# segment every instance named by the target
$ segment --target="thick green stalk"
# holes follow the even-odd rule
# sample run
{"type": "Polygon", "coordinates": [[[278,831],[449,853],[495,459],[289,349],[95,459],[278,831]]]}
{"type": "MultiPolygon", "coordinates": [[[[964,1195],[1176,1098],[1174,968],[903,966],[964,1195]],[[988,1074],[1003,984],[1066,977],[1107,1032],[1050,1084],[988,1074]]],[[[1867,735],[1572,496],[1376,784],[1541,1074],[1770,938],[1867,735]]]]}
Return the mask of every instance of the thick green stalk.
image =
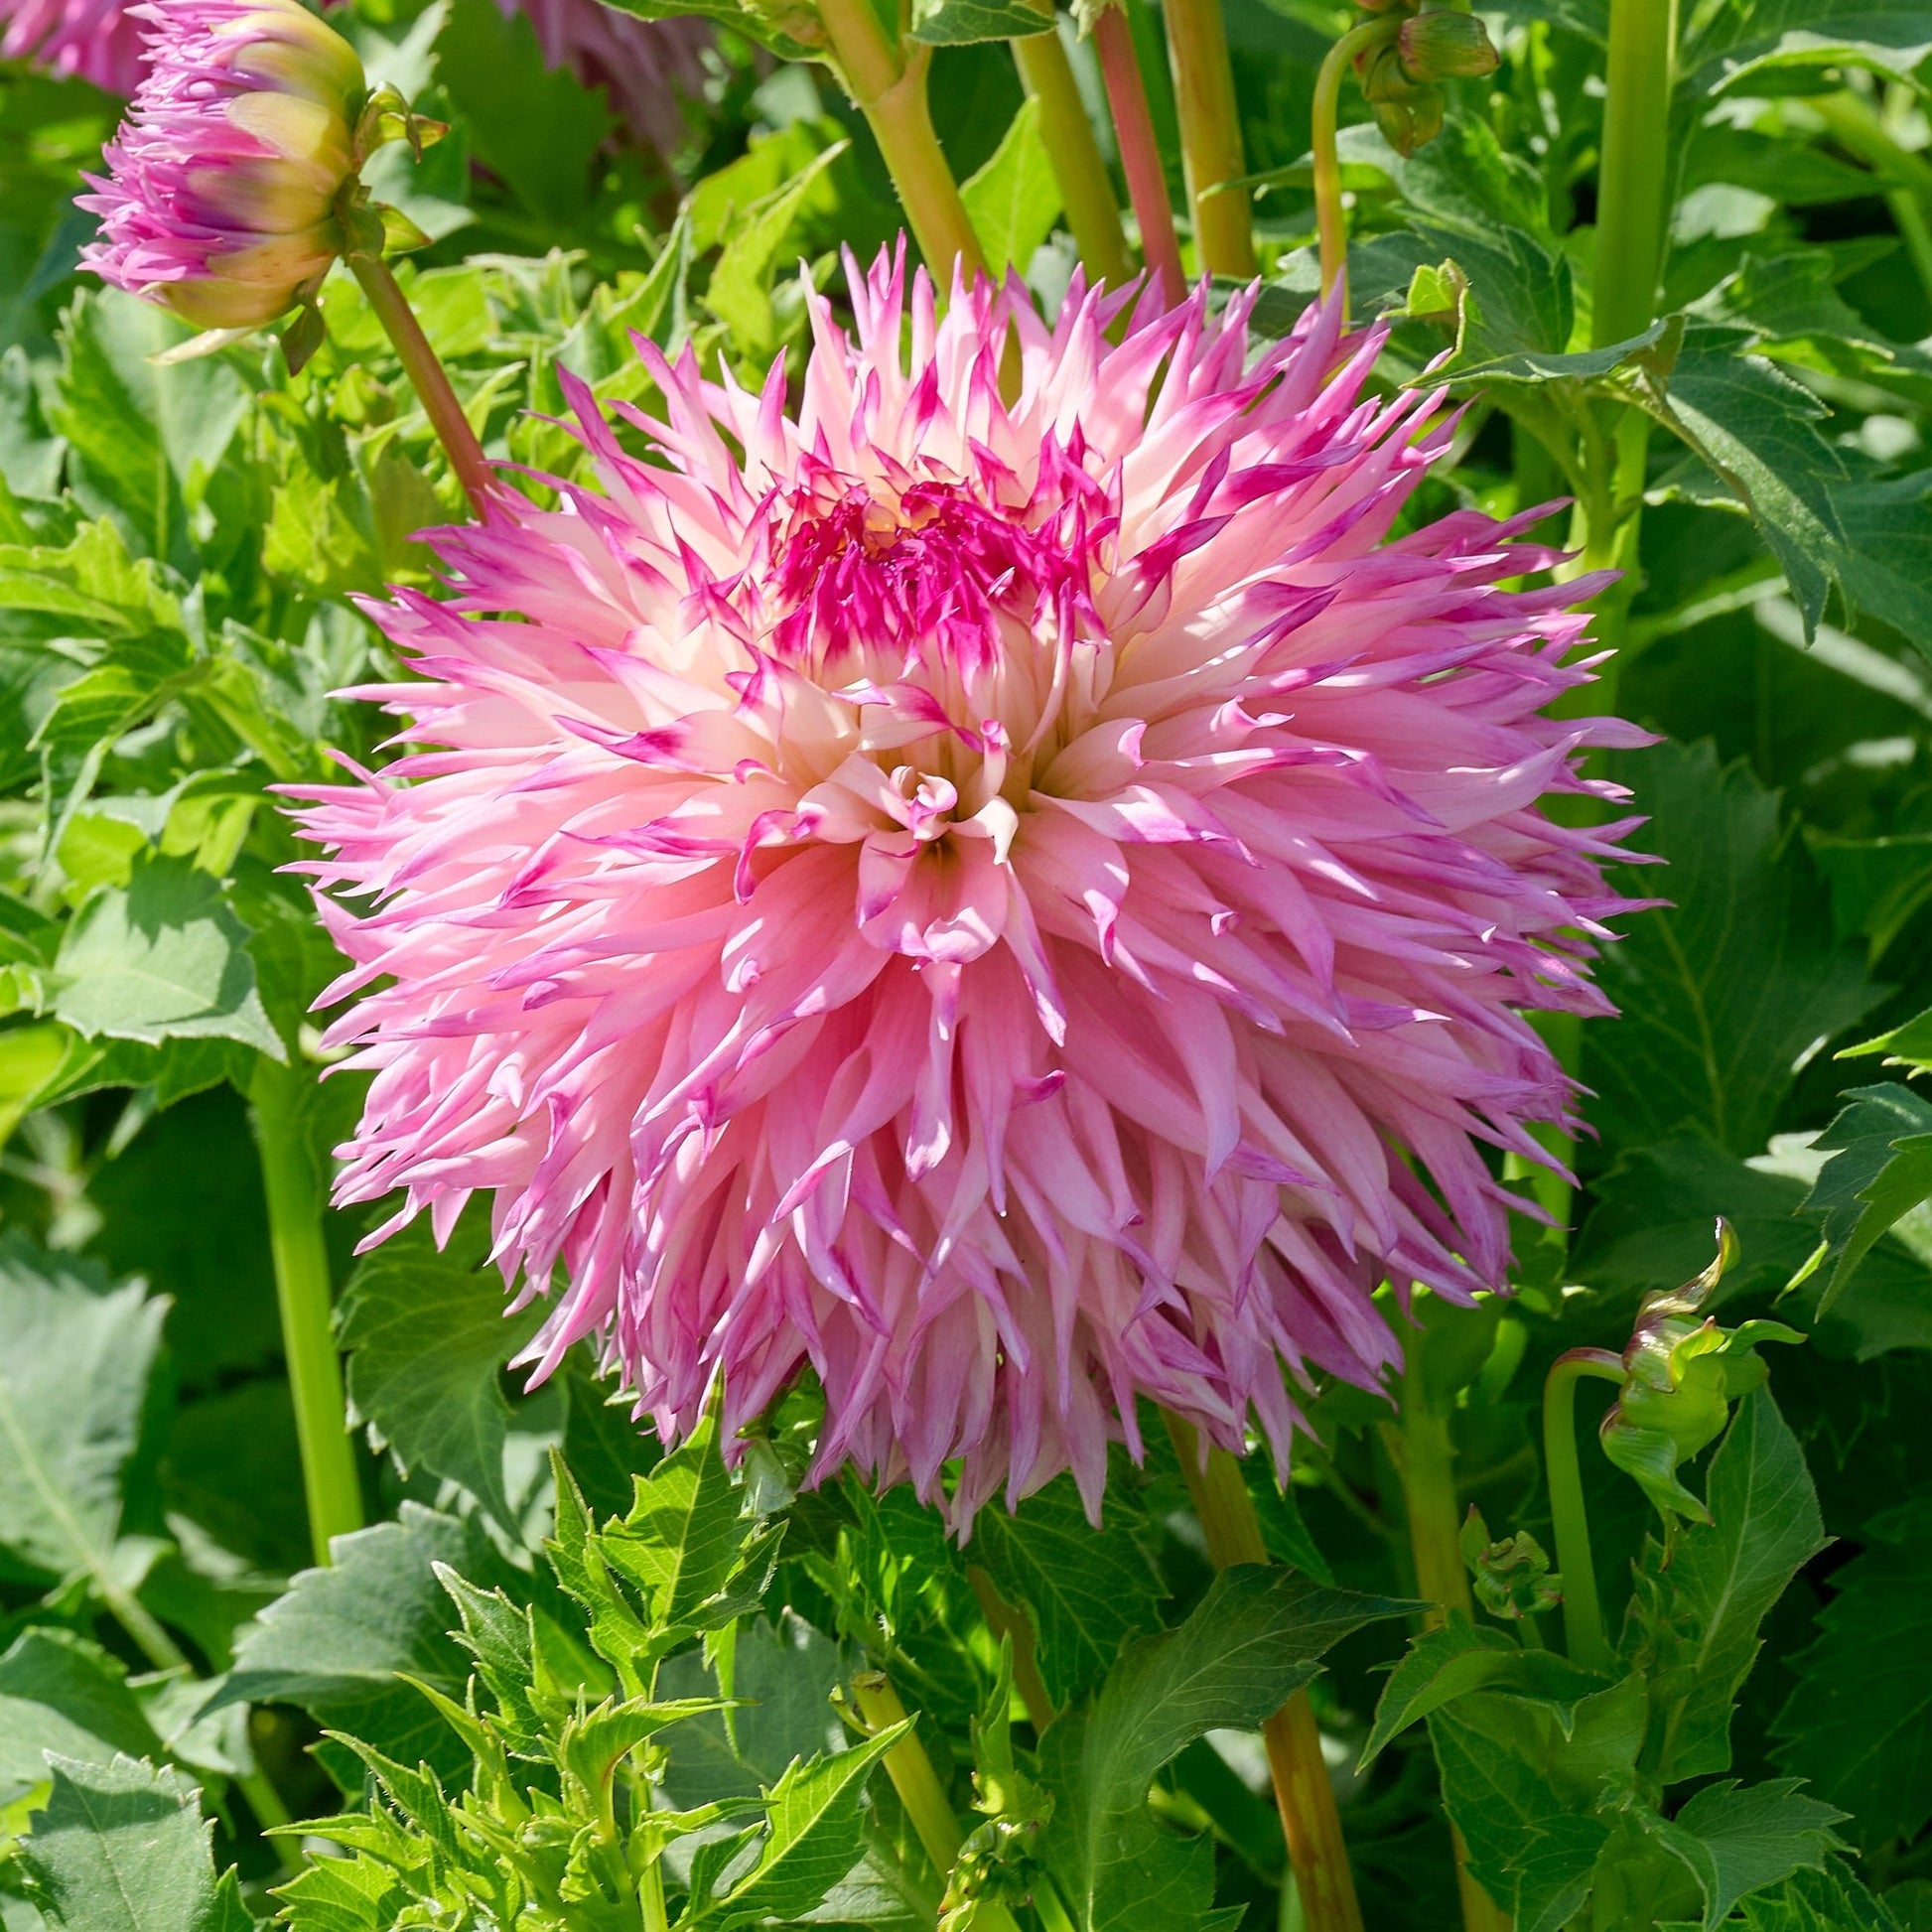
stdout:
{"type": "MultiPolygon", "coordinates": [[[[885,1768],[926,1855],[943,1880],[951,1873],[965,1840],[931,1761],[913,1728],[884,1755],[885,1768]]],[[[851,1682],[852,1699],[867,1729],[874,1734],[904,1722],[908,1715],[889,1677],[884,1672],[870,1671],[857,1674],[851,1682]]],[[[974,1923],[985,1932],[1019,1932],[1011,1915],[998,1903],[981,1903],[974,1923]]]]}
{"type": "Polygon", "coordinates": [[[295,1414],[313,1549],[319,1566],[329,1564],[331,1538],[363,1527],[362,1501],[333,1329],[330,1268],[323,1232],[324,1188],[310,1145],[302,1100],[308,1074],[264,1059],[258,1062],[249,1095],[263,1177],[285,1354],[295,1414]]]}
{"type": "MultiPolygon", "coordinates": [[[[1024,87],[1039,104],[1039,130],[1061,194],[1066,216],[1089,281],[1119,288],[1131,274],[1125,238],[1111,181],[1067,56],[1056,29],[1049,27],[1045,33],[1015,39],[1011,45],[1024,87]]],[[[1050,3],[1041,10],[1051,19],[1050,3]]]]}
{"type": "Polygon", "coordinates": [[[495,480],[483,452],[442,365],[389,267],[378,252],[352,250],[345,258],[390,340],[456,475],[478,515],[483,515],[495,480]]]}
{"type": "MultiPolygon", "coordinates": [[[[1449,1416],[1431,1405],[1424,1368],[1425,1332],[1418,1328],[1407,1340],[1398,1422],[1385,1426],[1385,1439],[1400,1478],[1419,1594],[1429,1602],[1422,1619],[1426,1630],[1443,1627],[1451,1611],[1472,1618],[1473,1602],[1460,1546],[1461,1519],[1453,1473],[1454,1450],[1449,1416]]],[[[1458,1830],[1450,1828],[1464,1932],[1510,1932],[1511,1920],[1468,1871],[1466,1847],[1458,1830]]]]}
{"type": "Polygon", "coordinates": [[[1603,141],[1600,163],[1592,291],[1592,343],[1602,347],[1638,336],[1652,321],[1664,255],[1671,157],[1669,135],[1677,27],[1677,0],[1611,0],[1603,141]]]}
{"type": "Polygon", "coordinates": [[[1167,0],[1163,9],[1175,87],[1184,168],[1193,213],[1198,264],[1208,273],[1246,280],[1257,272],[1250,194],[1234,185],[1247,175],[1221,0],[1167,0]]]}
{"type": "Polygon", "coordinates": [[[1566,1648],[1571,1661],[1586,1668],[1608,1671],[1614,1659],[1605,1637],[1593,1567],[1577,1445],[1575,1413],[1577,1383],[1586,1377],[1622,1383],[1624,1367],[1618,1355],[1603,1349],[1574,1349],[1559,1357],[1546,1378],[1543,1415],[1545,1463],[1562,1595],[1566,1648]]]}
{"type": "Polygon", "coordinates": [[[1183,300],[1186,286],[1165,172],[1142,71],[1124,6],[1108,5],[1098,14],[1093,33],[1146,266],[1170,307],[1183,300]]]}
{"type": "Polygon", "coordinates": [[[849,93],[869,122],[897,192],[921,253],[942,294],[949,292],[956,267],[970,274],[985,270],[985,256],[931,123],[926,84],[929,50],[914,44],[907,59],[887,35],[870,0],[822,0],[819,13],[849,93]]]}
{"type": "Polygon", "coordinates": [[[1337,290],[1344,314],[1347,306],[1347,235],[1338,153],[1339,95],[1343,77],[1358,55],[1391,39],[1399,28],[1399,20],[1374,20],[1351,28],[1330,47],[1317,72],[1312,111],[1311,134],[1312,185],[1316,212],[1321,291],[1324,297],[1337,290]]]}
{"type": "MultiPolygon", "coordinates": [[[[1362,1932],[1363,1924],[1334,1796],[1321,1750],[1319,1730],[1307,1691],[1300,1691],[1263,1726],[1263,1736],[1288,1854],[1307,1932],[1362,1932]]],[[[1270,1562],[1261,1529],[1239,1462],[1224,1450],[1211,1447],[1203,1463],[1197,1432],[1186,1421],[1170,1414],[1166,1420],[1206,1538],[1209,1556],[1217,1569],[1270,1562]]]]}

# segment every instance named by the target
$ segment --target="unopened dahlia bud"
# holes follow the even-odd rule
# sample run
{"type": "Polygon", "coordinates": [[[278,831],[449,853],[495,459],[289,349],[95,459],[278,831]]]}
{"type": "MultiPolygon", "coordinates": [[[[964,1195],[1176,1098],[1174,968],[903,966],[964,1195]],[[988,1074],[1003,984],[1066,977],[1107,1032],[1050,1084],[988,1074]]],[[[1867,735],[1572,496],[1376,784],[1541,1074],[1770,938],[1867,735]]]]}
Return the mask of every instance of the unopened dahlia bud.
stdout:
{"type": "Polygon", "coordinates": [[[1433,85],[1418,83],[1407,70],[1397,45],[1385,45],[1369,56],[1360,78],[1364,94],[1383,137],[1405,158],[1435,138],[1444,125],[1445,103],[1441,90],[1433,85]]]}
{"type": "Polygon", "coordinates": [[[1482,77],[1496,70],[1499,64],[1498,52],[1489,40],[1482,21],[1471,13],[1432,10],[1403,21],[1399,32],[1398,45],[1401,62],[1412,79],[1425,83],[1449,79],[1482,77]]]}
{"type": "Polygon", "coordinates": [[[1601,1444],[1610,1460],[1639,1482],[1661,1513],[1709,1522],[1707,1507],[1679,1481],[1676,1470],[1717,1439],[1728,1420],[1730,1402],[1768,1379],[1768,1367],[1753,1351],[1760,1342],[1804,1340],[1802,1333],[1772,1320],[1754,1319],[1727,1330],[1700,1311],[1738,1253],[1735,1237],[1727,1222],[1718,1221],[1718,1254],[1707,1269],[1680,1289],[1648,1297],[1640,1307],[1637,1322],[1623,1355],[1624,1385],[1601,1425],[1601,1444]]]}
{"type": "Polygon", "coordinates": [[[338,201],[359,162],[357,126],[368,93],[359,61],[348,42],[294,0],[154,0],[132,11],[147,22],[148,67],[125,123],[105,151],[108,178],[87,177],[99,192],[78,202],[101,216],[101,236],[84,250],[81,264],[116,286],[154,301],[202,329],[246,328],[274,320],[311,290],[344,247],[338,201]]]}

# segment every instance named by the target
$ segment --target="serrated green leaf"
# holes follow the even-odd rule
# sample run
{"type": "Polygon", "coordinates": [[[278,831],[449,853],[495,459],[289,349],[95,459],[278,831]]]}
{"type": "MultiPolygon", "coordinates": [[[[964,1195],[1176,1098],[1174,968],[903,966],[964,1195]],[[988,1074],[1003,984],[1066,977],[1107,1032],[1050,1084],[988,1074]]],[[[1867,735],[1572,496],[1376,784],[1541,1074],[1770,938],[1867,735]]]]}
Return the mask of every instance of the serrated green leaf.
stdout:
{"type": "Polygon", "coordinates": [[[1646,1553],[1643,1576],[1663,1601],[1657,1698],[1663,1722],[1657,1743],[1659,1774],[1666,1782],[1726,1771],[1730,1764],[1730,1725],[1734,1699],[1759,1650],[1759,1626],[1798,1571],[1827,1544],[1817,1498],[1802,1451],[1767,1387],[1744,1396],[1711,1465],[1706,1498],[1713,1522],[1679,1526],[1668,1563],[1655,1544],[1646,1553]]]}
{"type": "Polygon", "coordinates": [[[1507,1634],[1453,1616],[1448,1624],[1414,1639],[1385,1685],[1360,1761],[1365,1767],[1402,1729],[1467,1694],[1481,1691],[1546,1705],[1566,1733],[1574,1723],[1576,1708],[1587,1698],[1608,1687],[1604,1677],[1577,1666],[1553,1652],[1524,1648],[1507,1634]]]}
{"type": "Polygon", "coordinates": [[[45,1751],[96,1761],[110,1760],[118,1751],[132,1757],[159,1757],[163,1745],[134,1694],[127,1688],[124,1668],[91,1642],[58,1627],[33,1627],[21,1634],[0,1658],[0,1810],[48,1779],[45,1751]]]}
{"type": "Polygon", "coordinates": [[[1688,95],[1700,97],[1778,68],[1828,68],[1852,64],[1906,79],[1932,50],[1932,11],[1917,0],[1725,0],[1722,6],[1699,10],[1682,46],[1679,86],[1688,95]]]}
{"type": "Polygon", "coordinates": [[[1189,1846],[1158,1831],[1147,1809],[1148,1787],[1161,1768],[1210,1728],[1256,1728],[1316,1673],[1324,1650],[1364,1623],[1402,1614],[1411,1606],[1325,1587],[1278,1567],[1242,1566],[1222,1572],[1186,1621],[1173,1631],[1140,1640],[1124,1654],[1093,1702],[1058,1719],[1041,1741],[1041,1771],[1057,1796],[1056,1810],[1040,1840],[1039,1855],[1052,1872],[1078,1932],[1192,1932],[1212,1901],[1212,1862],[1202,1841],[1189,1846]]]}
{"type": "Polygon", "coordinates": [[[1735,1779],[1726,1779],[1694,1793],[1671,1822],[1658,1821],[1651,1829],[1658,1841],[1691,1870],[1706,1898],[1703,1932],[1719,1932],[1742,1897],[1773,1887],[1800,1869],[1824,1870],[1830,1853],[1845,1849],[1833,1830],[1847,1815],[1818,1800],[1801,1795],[1800,1780],[1788,1779],[1742,1788],[1735,1779]]]}
{"type": "Polygon", "coordinates": [[[95,1266],[42,1254],[17,1231],[0,1238],[0,1548],[29,1575],[62,1581],[84,1576],[102,1590],[111,1588],[113,1551],[120,1525],[124,1472],[136,1449],[167,1304],[149,1299],[138,1282],[110,1289],[95,1266]]]}
{"type": "Polygon", "coordinates": [[[793,1763],[766,1794],[767,1828],[754,1868],[722,1897],[706,1897],[696,1887],[676,1932],[733,1932],[733,1928],[795,1917],[813,1910],[857,1863],[864,1843],[861,1799],[874,1766],[910,1728],[909,1722],[880,1732],[853,1749],[807,1763],[793,1763]]]}
{"type": "Polygon", "coordinates": [[[1817,1312],[1822,1316],[1836,1302],[1876,1242],[1911,1210],[1932,1197],[1932,1105],[1914,1090],[1895,1083],[1850,1090],[1846,1106],[1814,1146],[1831,1153],[1800,1212],[1822,1231],[1821,1245],[1798,1279],[1818,1270],[1824,1279],[1817,1312]]]}
{"type": "Polygon", "coordinates": [[[798,223],[822,196],[825,173],[846,152],[849,144],[841,139],[815,155],[769,195],[746,207],[730,231],[702,298],[707,309],[726,325],[736,353],[757,366],[768,360],[778,346],[779,331],[770,291],[774,278],[796,270],[798,251],[791,239],[798,223]]]}
{"type": "Polygon", "coordinates": [[[400,1762],[426,1761],[442,1773],[466,1770],[468,1756],[420,1693],[399,1678],[401,1672],[459,1699],[472,1661],[448,1633],[451,1606],[435,1572],[439,1564],[488,1585],[502,1571],[479,1528],[405,1501],[398,1519],[337,1539],[331,1568],[306,1571],[238,1639],[232,1672],[207,1707],[210,1712],[238,1702],[280,1702],[300,1706],[329,1727],[351,1733],[400,1762]]]}
{"type": "Polygon", "coordinates": [[[1034,5],[1031,0],[913,0],[911,38],[929,45],[957,45],[1028,37],[1052,30],[1052,10],[1034,5]]]}
{"type": "Polygon", "coordinates": [[[405,1470],[420,1467],[464,1486],[505,1526],[513,1521],[503,1474],[503,1452],[513,1413],[499,1383],[502,1366],[535,1332],[541,1309],[506,1318],[502,1279],[487,1263],[487,1229],[465,1223],[441,1253],[421,1220],[359,1262],[339,1305],[336,1331],[347,1357],[347,1398],[378,1448],[386,1447],[405,1470]]]}
{"type": "Polygon", "coordinates": [[[1586,1033],[1584,1078],[1601,1097],[1589,1107],[1590,1120],[1612,1146],[1643,1147],[1690,1126],[1742,1158],[1762,1152],[1803,1058],[1871,1009],[1879,997],[1856,952],[1834,942],[1822,887],[1805,851],[1780,823],[1779,801],[1742,763],[1722,770],[1712,746],[1652,748],[1616,768],[1641,786],[1648,822],[1640,844],[1668,862],[1668,871],[1631,884],[1668,893],[1673,908],[1644,913],[1604,958],[1599,977],[1624,1017],[1586,1033]]]}
{"type": "Polygon", "coordinates": [[[1918,1498],[1875,1518],[1864,1532],[1866,1548],[1832,1576],[1833,1596],[1818,1617],[1819,1639],[1795,1659],[1797,1686],[1775,1722],[1778,1763],[1810,1780],[1827,1799],[1850,1808],[1867,1842],[1914,1838],[1932,1818],[1932,1651],[1923,1640],[1926,1605],[1932,1598],[1932,1503],[1918,1498]]]}
{"type": "Polygon", "coordinates": [[[606,1531],[600,1541],[607,1560],[649,1591],[655,1620],[662,1625],[682,1624],[727,1587],[740,1565],[755,1526],[743,1513],[743,1497],[725,1466],[717,1446],[715,1413],[709,1413],[684,1444],[636,1481],[634,1503],[624,1522],[606,1531]]]}
{"type": "Polygon", "coordinates": [[[1012,268],[1024,276],[1035,250],[1046,240],[1063,206],[1060,190],[1040,132],[1041,105],[1037,95],[1026,95],[994,154],[961,188],[962,201],[986,258],[987,272],[997,278],[1012,268]]]}
{"type": "Polygon", "coordinates": [[[64,937],[56,967],[55,1015],[81,1034],[155,1045],[169,1037],[231,1039],[283,1061],[287,1053],[262,1005],[246,943],[250,934],[222,898],[220,884],[183,858],[146,858],[136,863],[127,889],[99,892],[76,915],[64,937]]]}
{"type": "Polygon", "coordinates": [[[119,1755],[109,1765],[57,1756],[52,1760],[53,1791],[20,1855],[39,1887],[50,1924],[67,1932],[249,1932],[254,1923],[241,1902],[232,1871],[217,1879],[210,1853],[211,1820],[202,1819],[197,1789],[178,1772],[119,1755]]]}
{"type": "Polygon", "coordinates": [[[1025,1501],[1013,1515],[992,1506],[978,1516],[970,1552],[990,1574],[1004,1596],[1030,1611],[1037,1639],[1036,1657],[1043,1681],[1057,1708],[1063,1709],[1107,1675],[1127,1638],[1159,1628],[1163,1585],[1119,1510],[1110,1511],[1098,1532],[1092,1527],[1071,1477],[1063,1475],[1025,1501]]]}

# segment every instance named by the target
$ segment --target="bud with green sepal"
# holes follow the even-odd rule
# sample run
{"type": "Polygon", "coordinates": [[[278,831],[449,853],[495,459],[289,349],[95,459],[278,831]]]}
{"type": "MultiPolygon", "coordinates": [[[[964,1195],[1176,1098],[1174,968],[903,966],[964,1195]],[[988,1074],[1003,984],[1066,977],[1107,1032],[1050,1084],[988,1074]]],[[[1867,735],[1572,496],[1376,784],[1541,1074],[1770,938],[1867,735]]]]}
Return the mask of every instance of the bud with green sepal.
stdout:
{"type": "Polygon", "coordinates": [[[1754,1350],[1762,1341],[1802,1342],[1802,1333],[1777,1321],[1755,1319],[1727,1329],[1700,1311],[1736,1258],[1737,1240],[1727,1221],[1717,1223],[1718,1251],[1711,1264],[1684,1287],[1646,1298],[1622,1357],[1623,1387],[1600,1427],[1600,1441],[1611,1461],[1638,1482],[1664,1516],[1709,1522],[1707,1506],[1679,1480],[1677,1470],[1715,1441],[1726,1425],[1731,1402],[1768,1379],[1769,1368],[1754,1350]]]}

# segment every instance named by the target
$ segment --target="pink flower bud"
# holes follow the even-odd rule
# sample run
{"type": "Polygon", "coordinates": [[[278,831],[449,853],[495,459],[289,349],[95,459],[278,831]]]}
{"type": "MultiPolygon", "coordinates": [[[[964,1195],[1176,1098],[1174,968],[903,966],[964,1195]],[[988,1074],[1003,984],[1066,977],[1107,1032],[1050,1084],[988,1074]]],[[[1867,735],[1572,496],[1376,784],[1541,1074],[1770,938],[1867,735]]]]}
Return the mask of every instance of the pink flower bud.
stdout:
{"type": "Polygon", "coordinates": [[[276,319],[327,269],[343,247],[335,204],[353,171],[353,128],[367,89],[359,61],[345,39],[294,0],[154,0],[130,11],[147,21],[148,69],[117,138],[105,149],[109,178],[88,177],[99,192],[78,202],[101,216],[100,237],[83,252],[82,263],[111,284],[141,295],[202,328],[247,327],[276,319]]]}

